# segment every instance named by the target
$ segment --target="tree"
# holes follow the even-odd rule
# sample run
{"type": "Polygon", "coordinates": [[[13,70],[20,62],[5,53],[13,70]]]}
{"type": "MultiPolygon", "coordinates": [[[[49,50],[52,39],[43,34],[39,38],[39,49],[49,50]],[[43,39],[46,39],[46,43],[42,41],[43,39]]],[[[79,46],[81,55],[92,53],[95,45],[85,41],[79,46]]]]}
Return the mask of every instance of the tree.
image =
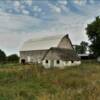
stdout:
{"type": "Polygon", "coordinates": [[[0,64],[3,63],[7,62],[6,61],[6,56],[5,52],[0,49],[0,64]]]}
{"type": "Polygon", "coordinates": [[[84,41],[83,41],[79,44],[81,45],[76,45],[75,49],[78,54],[82,54],[86,53],[88,47],[88,43],[84,41]]]}
{"type": "Polygon", "coordinates": [[[88,47],[88,43],[84,41],[83,40],[80,44],[81,48],[81,53],[83,53],[81,54],[86,53],[88,47]]]}
{"type": "Polygon", "coordinates": [[[19,62],[19,58],[18,55],[14,54],[11,55],[7,57],[8,62],[12,63],[16,63],[19,62]]]}
{"type": "Polygon", "coordinates": [[[100,56],[100,18],[98,17],[96,17],[96,18],[92,23],[88,24],[86,30],[86,34],[87,34],[89,39],[91,42],[91,43],[90,47],[93,52],[95,56],[100,56]]]}
{"type": "Polygon", "coordinates": [[[81,46],[80,45],[76,45],[75,48],[75,52],[76,50],[77,54],[81,54],[81,46]]]}

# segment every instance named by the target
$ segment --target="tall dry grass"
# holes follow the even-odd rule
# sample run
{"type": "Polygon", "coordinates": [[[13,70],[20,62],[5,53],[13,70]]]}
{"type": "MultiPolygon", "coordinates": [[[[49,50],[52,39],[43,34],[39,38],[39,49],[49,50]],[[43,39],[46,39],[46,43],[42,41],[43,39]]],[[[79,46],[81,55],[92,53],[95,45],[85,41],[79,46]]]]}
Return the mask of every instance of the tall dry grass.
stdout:
{"type": "Polygon", "coordinates": [[[58,68],[50,69],[45,69],[39,65],[23,65],[17,64],[19,65],[13,64],[0,66],[0,100],[100,100],[100,64],[95,62],[92,63],[88,62],[84,62],[83,64],[79,66],[69,67],[65,69],[56,69],[58,68]]]}

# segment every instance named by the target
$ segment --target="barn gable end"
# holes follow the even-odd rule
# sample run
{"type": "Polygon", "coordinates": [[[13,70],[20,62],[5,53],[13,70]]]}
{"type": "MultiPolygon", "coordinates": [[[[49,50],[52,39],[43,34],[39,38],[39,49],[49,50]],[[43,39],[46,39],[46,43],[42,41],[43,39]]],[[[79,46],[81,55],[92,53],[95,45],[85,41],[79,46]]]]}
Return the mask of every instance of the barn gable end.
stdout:
{"type": "Polygon", "coordinates": [[[61,40],[58,45],[57,47],[59,48],[72,49],[73,49],[73,44],[72,46],[71,40],[70,40],[68,35],[65,35],[61,40]]]}

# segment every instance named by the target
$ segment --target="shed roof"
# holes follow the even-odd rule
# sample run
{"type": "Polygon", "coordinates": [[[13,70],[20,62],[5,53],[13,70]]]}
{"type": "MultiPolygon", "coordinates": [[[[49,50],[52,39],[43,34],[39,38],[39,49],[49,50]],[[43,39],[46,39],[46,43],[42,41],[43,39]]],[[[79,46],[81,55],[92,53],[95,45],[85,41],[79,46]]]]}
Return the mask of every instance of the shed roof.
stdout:
{"type": "Polygon", "coordinates": [[[72,60],[75,61],[76,59],[76,61],[80,60],[80,59],[74,50],[70,49],[58,48],[50,48],[47,52],[43,58],[44,59],[52,59],[52,60],[56,59],[60,59],[66,61],[72,60]]]}

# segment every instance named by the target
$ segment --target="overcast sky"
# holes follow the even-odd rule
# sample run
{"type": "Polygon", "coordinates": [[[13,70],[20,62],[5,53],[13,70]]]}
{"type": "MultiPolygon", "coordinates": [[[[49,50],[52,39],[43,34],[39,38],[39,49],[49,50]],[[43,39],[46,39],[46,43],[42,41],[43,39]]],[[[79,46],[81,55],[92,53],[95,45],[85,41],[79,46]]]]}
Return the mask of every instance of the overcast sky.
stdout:
{"type": "Polygon", "coordinates": [[[94,20],[95,17],[100,15],[100,0],[0,0],[0,49],[3,49],[7,54],[18,53],[19,49],[23,43],[25,41],[33,37],[34,38],[60,34],[69,34],[70,37],[73,43],[74,44],[78,44],[82,41],[87,41],[88,39],[85,33],[85,29],[88,22],[89,23],[94,20]]]}

